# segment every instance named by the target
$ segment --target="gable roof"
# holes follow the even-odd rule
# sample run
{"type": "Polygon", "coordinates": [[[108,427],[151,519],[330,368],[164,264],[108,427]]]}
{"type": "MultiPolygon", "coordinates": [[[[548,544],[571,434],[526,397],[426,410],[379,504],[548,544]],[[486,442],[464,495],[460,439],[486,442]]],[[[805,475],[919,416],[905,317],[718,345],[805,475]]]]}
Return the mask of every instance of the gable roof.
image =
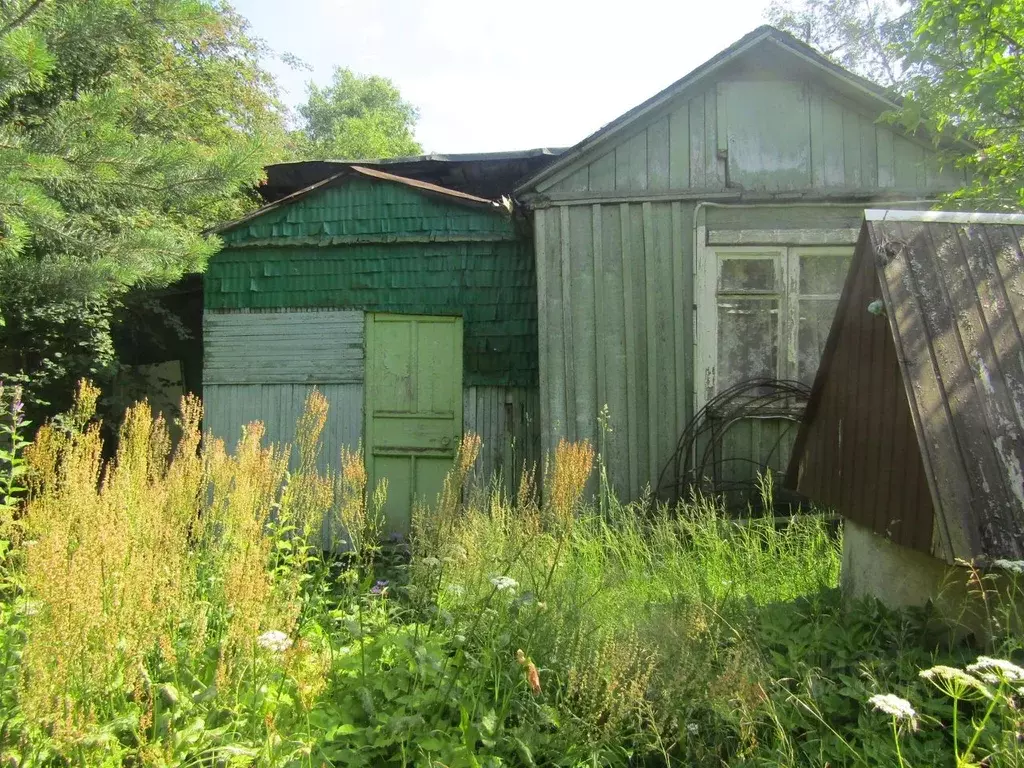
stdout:
{"type": "MultiPolygon", "coordinates": [[[[948,558],[1024,559],[1024,269],[1024,215],[876,210],[867,210],[855,259],[872,261],[888,321],[935,512],[937,539],[934,543],[948,558]]],[[[848,302],[849,284],[856,270],[852,269],[830,333],[790,464],[790,479],[800,461],[806,434],[813,424],[826,379],[830,376],[843,314],[868,310],[848,302]]]]}
{"type": "Polygon", "coordinates": [[[822,71],[876,105],[879,111],[895,108],[900,102],[892,92],[838,65],[789,33],[768,25],[763,25],[749,33],[652,97],[612,121],[561,154],[556,160],[518,184],[515,190],[516,194],[522,194],[573,164],[597,145],[625,131],[646,116],[673,99],[683,91],[755,48],[763,46],[773,46],[822,71]]]}
{"type": "Polygon", "coordinates": [[[343,183],[347,180],[360,177],[367,178],[408,187],[426,195],[437,197],[458,204],[472,207],[499,210],[498,203],[484,198],[439,186],[428,182],[404,177],[378,170],[357,165],[346,164],[340,172],[335,173],[327,178],[265,205],[238,219],[218,225],[207,231],[212,234],[221,234],[249,222],[275,210],[288,206],[312,194],[343,183]]]}

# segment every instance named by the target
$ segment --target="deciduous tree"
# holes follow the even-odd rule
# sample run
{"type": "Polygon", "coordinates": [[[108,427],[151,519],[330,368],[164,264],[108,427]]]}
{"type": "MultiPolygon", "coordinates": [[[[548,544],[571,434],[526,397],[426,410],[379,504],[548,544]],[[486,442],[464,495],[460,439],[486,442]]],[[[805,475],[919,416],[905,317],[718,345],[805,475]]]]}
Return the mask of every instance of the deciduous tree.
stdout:
{"type": "Polygon", "coordinates": [[[422,150],[412,134],[419,114],[415,107],[403,99],[397,87],[385,77],[357,75],[348,69],[337,67],[334,72],[331,84],[322,88],[312,83],[308,84],[308,100],[297,108],[301,119],[300,128],[292,134],[293,151],[298,157],[310,159],[370,159],[419,154],[422,150]]]}

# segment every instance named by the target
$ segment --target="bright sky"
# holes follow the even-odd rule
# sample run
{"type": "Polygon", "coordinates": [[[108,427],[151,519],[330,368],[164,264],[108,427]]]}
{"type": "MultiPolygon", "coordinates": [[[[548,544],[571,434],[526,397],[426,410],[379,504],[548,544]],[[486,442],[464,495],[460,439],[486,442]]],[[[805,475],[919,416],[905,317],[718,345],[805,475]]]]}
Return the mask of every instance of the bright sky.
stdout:
{"type": "Polygon", "coordinates": [[[482,0],[233,0],[237,10],[250,20],[254,32],[277,52],[294,54],[313,67],[312,71],[293,71],[279,61],[268,63],[284,89],[286,101],[293,106],[303,100],[308,79],[326,85],[336,64],[361,73],[388,76],[421,112],[416,135],[426,152],[484,152],[571,145],[652,95],[759,25],[768,0],[519,0],[505,3],[482,0]]]}

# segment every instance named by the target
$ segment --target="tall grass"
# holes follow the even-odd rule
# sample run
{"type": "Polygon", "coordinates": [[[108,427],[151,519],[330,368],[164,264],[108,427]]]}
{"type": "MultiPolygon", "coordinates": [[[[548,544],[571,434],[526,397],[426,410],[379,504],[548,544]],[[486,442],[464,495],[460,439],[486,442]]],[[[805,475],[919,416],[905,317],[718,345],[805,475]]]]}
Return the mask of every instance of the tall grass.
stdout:
{"type": "MultiPolygon", "coordinates": [[[[560,443],[539,478],[527,471],[511,498],[500,483],[468,488],[481,440],[468,434],[436,503],[415,510],[410,536],[394,545],[379,540],[386,487],[370,488],[360,452],[343,450],[335,471],[324,472],[319,439],[329,406],[316,391],[309,397],[295,446],[266,445],[262,424],[247,425],[234,449],[200,432],[201,406],[194,398],[183,401],[180,442],[172,449],[165,424],[142,403],[127,413],[113,460],[104,463],[99,427],[92,418],[98,391],[83,385],[74,412],[41,430],[26,454],[28,489],[3,566],[6,587],[0,605],[0,758],[22,765],[628,765],[633,764],[850,765],[942,754],[946,741],[895,751],[906,731],[868,720],[867,697],[918,680],[917,671],[936,662],[923,622],[869,604],[847,611],[837,599],[840,542],[821,518],[728,520],[709,498],[675,506],[615,501],[599,458],[588,443],[560,443]],[[585,494],[595,472],[603,479],[596,503],[585,494]],[[320,547],[324,530],[333,532],[337,553],[320,547]]],[[[1015,720],[1001,709],[987,720],[1010,728],[1015,720]]],[[[981,737],[966,753],[979,755],[991,745],[981,737]]]]}

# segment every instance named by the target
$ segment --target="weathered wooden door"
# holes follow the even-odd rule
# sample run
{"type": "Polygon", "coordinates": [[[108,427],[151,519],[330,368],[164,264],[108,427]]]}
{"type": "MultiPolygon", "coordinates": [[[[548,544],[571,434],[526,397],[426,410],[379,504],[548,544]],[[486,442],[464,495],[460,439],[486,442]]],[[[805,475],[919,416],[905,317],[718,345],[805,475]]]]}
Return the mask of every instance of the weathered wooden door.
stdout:
{"type": "Polygon", "coordinates": [[[407,533],[410,527],[412,507],[416,503],[433,503],[439,493],[462,436],[463,419],[462,388],[462,319],[458,317],[381,314],[369,314],[366,323],[366,453],[370,486],[374,488],[379,478],[387,478],[388,489],[385,510],[385,531],[407,533]]]}

